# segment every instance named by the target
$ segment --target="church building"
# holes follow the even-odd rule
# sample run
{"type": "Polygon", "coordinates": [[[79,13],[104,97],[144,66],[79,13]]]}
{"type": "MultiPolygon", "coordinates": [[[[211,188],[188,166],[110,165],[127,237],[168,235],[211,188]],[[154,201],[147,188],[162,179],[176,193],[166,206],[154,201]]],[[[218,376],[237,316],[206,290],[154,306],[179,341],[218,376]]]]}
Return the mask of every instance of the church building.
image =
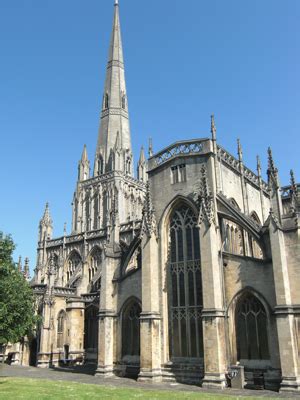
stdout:
{"type": "Polygon", "coordinates": [[[37,333],[37,366],[45,368],[66,364],[95,366],[95,374],[105,376],[135,377],[140,381],[174,381],[224,388],[235,365],[243,368],[246,384],[250,387],[260,383],[264,388],[285,391],[300,391],[300,184],[296,183],[292,170],[290,186],[280,187],[278,172],[270,148],[268,152],[268,182],[263,181],[259,157],[255,173],[244,164],[240,142],[236,158],[217,142],[215,121],[212,115],[210,138],[183,139],[153,154],[151,141],[148,158],[141,149],[136,175],[133,159],[118,1],[115,0],[113,25],[102,105],[100,126],[93,166],[89,160],[85,145],[78,166],[78,178],[72,202],[72,231],[57,238],[52,237],[53,228],[48,203],[40,223],[37,260],[32,286],[37,299],[37,311],[43,318],[37,333]]]}

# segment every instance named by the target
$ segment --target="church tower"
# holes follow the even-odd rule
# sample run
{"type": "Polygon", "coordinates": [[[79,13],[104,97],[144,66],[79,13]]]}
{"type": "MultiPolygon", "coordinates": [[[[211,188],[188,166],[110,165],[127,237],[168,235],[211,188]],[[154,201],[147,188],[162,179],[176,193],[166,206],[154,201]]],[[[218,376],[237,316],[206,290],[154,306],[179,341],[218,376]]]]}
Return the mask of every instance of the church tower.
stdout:
{"type": "Polygon", "coordinates": [[[88,159],[86,145],[84,149],[78,167],[78,179],[73,201],[73,215],[72,230],[73,234],[112,228],[114,208],[118,208],[118,216],[120,224],[132,221],[141,217],[146,178],[146,160],[139,161],[139,178],[135,179],[134,174],[128,106],[123,53],[120,24],[119,3],[115,0],[113,24],[109,50],[101,113],[101,117],[94,163],[93,173],[90,177],[90,163],[88,159]]]}
{"type": "Polygon", "coordinates": [[[133,175],[133,165],[128,107],[123,54],[118,1],[116,0],[114,10],[114,17],[106,75],[101,114],[101,119],[96,152],[95,160],[94,177],[103,173],[112,171],[117,169],[131,176],[133,175]],[[119,162],[115,163],[116,157],[119,162]],[[119,146],[116,150],[116,144],[119,146]]]}

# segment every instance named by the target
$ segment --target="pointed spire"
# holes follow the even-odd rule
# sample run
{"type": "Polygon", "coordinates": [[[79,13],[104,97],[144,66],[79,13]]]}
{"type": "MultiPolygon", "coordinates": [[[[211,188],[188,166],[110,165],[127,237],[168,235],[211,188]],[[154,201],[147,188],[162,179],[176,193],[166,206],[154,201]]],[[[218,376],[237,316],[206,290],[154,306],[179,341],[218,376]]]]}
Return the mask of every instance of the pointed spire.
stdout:
{"type": "Polygon", "coordinates": [[[275,163],[274,162],[271,148],[269,146],[268,151],[268,168],[267,172],[268,176],[268,180],[269,186],[270,186],[272,182],[275,186],[275,190],[279,188],[278,169],[275,167],[275,163]]]}
{"type": "Polygon", "coordinates": [[[22,258],[23,257],[19,256],[17,267],[19,272],[22,272],[22,258]]]}
{"type": "Polygon", "coordinates": [[[87,148],[85,144],[82,152],[81,160],[79,161],[78,170],[78,179],[79,181],[83,181],[89,179],[90,175],[90,163],[88,159],[87,148]]]}
{"type": "Polygon", "coordinates": [[[151,136],[149,139],[149,147],[148,151],[149,157],[152,157],[153,155],[153,144],[151,136]]]}
{"type": "Polygon", "coordinates": [[[137,176],[138,180],[145,182],[147,181],[147,163],[144,150],[144,149],[143,145],[141,148],[139,162],[138,161],[137,176]]]}
{"type": "Polygon", "coordinates": [[[216,131],[215,118],[213,113],[211,116],[211,128],[212,140],[216,140],[216,131]]]}
{"type": "Polygon", "coordinates": [[[258,154],[256,158],[257,160],[257,169],[258,177],[261,177],[261,163],[259,155],[258,154]]]}
{"type": "Polygon", "coordinates": [[[52,222],[50,214],[49,204],[47,201],[46,204],[44,214],[41,221],[42,222],[46,224],[52,224],[52,222]]]}
{"type": "Polygon", "coordinates": [[[83,151],[82,153],[81,162],[85,162],[88,161],[87,148],[85,143],[84,145],[83,151]]]}
{"type": "Polygon", "coordinates": [[[237,139],[238,153],[238,157],[240,162],[244,161],[243,160],[243,155],[241,143],[239,138],[237,139]]]}
{"type": "Polygon", "coordinates": [[[52,221],[49,208],[49,203],[47,202],[46,204],[44,213],[39,225],[39,241],[47,240],[51,238],[52,236],[52,229],[53,231],[52,225],[52,221]]]}
{"type": "MultiPolygon", "coordinates": [[[[130,127],[128,111],[128,104],[125,77],[123,53],[118,2],[115,3],[113,26],[110,45],[103,100],[103,105],[96,154],[96,159],[103,158],[103,173],[111,171],[113,165],[110,160],[111,150],[114,150],[117,136],[119,131],[119,148],[132,154],[130,127]]],[[[99,169],[95,168],[96,175],[99,169]]],[[[125,166],[122,167],[125,173],[125,166]]]]}
{"type": "Polygon", "coordinates": [[[145,157],[144,148],[142,145],[140,152],[139,164],[143,164],[145,161],[145,157]]]}
{"type": "Polygon", "coordinates": [[[25,279],[29,279],[30,275],[29,274],[29,259],[27,256],[25,259],[24,270],[23,272],[25,279]]]}

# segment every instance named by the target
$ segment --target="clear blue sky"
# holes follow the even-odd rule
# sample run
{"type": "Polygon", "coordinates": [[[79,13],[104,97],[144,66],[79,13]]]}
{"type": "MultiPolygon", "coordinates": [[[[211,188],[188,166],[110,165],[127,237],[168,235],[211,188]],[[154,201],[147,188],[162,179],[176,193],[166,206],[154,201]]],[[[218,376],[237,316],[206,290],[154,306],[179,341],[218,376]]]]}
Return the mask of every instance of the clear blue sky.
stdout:
{"type": "MultiPolygon", "coordinates": [[[[289,169],[293,167],[300,182],[299,150],[300,146],[300,51],[300,0],[150,0],[120,0],[121,18],[132,134],[136,161],[141,144],[147,145],[148,137],[152,135],[155,152],[176,140],[209,136],[210,114],[215,113],[218,132],[218,142],[236,155],[236,138],[240,137],[243,146],[245,163],[254,169],[256,153],[261,155],[264,173],[267,167],[265,150],[271,144],[283,185],[289,183],[289,169]]],[[[0,230],[12,234],[18,247],[15,255],[29,256],[32,268],[35,264],[38,222],[43,212],[46,200],[50,202],[55,237],[62,235],[64,222],[70,227],[72,198],[77,176],[77,163],[86,142],[91,159],[95,150],[99,121],[99,116],[113,12],[113,0],[0,0],[0,92],[1,178],[0,230]]]]}

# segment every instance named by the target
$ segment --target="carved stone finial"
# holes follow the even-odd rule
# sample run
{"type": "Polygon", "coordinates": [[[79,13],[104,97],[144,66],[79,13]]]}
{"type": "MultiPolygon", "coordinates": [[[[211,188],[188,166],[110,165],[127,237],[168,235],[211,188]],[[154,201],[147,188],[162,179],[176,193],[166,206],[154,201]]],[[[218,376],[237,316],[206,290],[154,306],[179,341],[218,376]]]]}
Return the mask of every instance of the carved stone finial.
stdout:
{"type": "Polygon", "coordinates": [[[150,186],[149,182],[147,182],[146,187],[146,192],[143,209],[142,212],[142,222],[140,235],[141,239],[145,233],[148,237],[150,237],[154,234],[157,238],[157,225],[155,215],[155,211],[150,190],[150,186]]]}
{"type": "Polygon", "coordinates": [[[211,116],[211,128],[212,140],[216,140],[216,131],[215,118],[213,113],[211,116]]]}
{"type": "Polygon", "coordinates": [[[278,170],[275,166],[271,148],[269,146],[268,151],[268,171],[267,169],[269,187],[271,187],[272,182],[273,183],[277,189],[279,187],[278,176],[278,170]]]}
{"type": "Polygon", "coordinates": [[[152,138],[149,138],[149,148],[148,152],[150,158],[151,157],[153,156],[153,147],[152,138]]]}
{"type": "Polygon", "coordinates": [[[207,173],[204,163],[201,167],[200,183],[199,184],[197,197],[197,201],[199,209],[199,213],[198,224],[199,226],[205,221],[210,225],[215,222],[213,197],[208,184],[207,173]]]}
{"type": "Polygon", "coordinates": [[[243,159],[243,155],[241,143],[239,138],[237,139],[238,153],[239,160],[241,163],[243,159]]]}
{"type": "Polygon", "coordinates": [[[29,259],[27,256],[24,261],[25,262],[24,266],[24,270],[23,272],[25,279],[29,279],[29,259]]]}
{"type": "Polygon", "coordinates": [[[290,176],[291,190],[296,191],[297,191],[297,185],[295,180],[294,171],[292,170],[290,170],[290,176]]]}
{"type": "Polygon", "coordinates": [[[19,272],[22,272],[22,258],[23,257],[19,256],[17,267],[19,272]]]}
{"type": "Polygon", "coordinates": [[[66,221],[64,224],[64,228],[63,233],[64,231],[64,236],[66,236],[67,232],[67,224],[66,221]]]}
{"type": "Polygon", "coordinates": [[[261,177],[261,163],[259,155],[257,155],[257,172],[259,177],[261,177]]]}

